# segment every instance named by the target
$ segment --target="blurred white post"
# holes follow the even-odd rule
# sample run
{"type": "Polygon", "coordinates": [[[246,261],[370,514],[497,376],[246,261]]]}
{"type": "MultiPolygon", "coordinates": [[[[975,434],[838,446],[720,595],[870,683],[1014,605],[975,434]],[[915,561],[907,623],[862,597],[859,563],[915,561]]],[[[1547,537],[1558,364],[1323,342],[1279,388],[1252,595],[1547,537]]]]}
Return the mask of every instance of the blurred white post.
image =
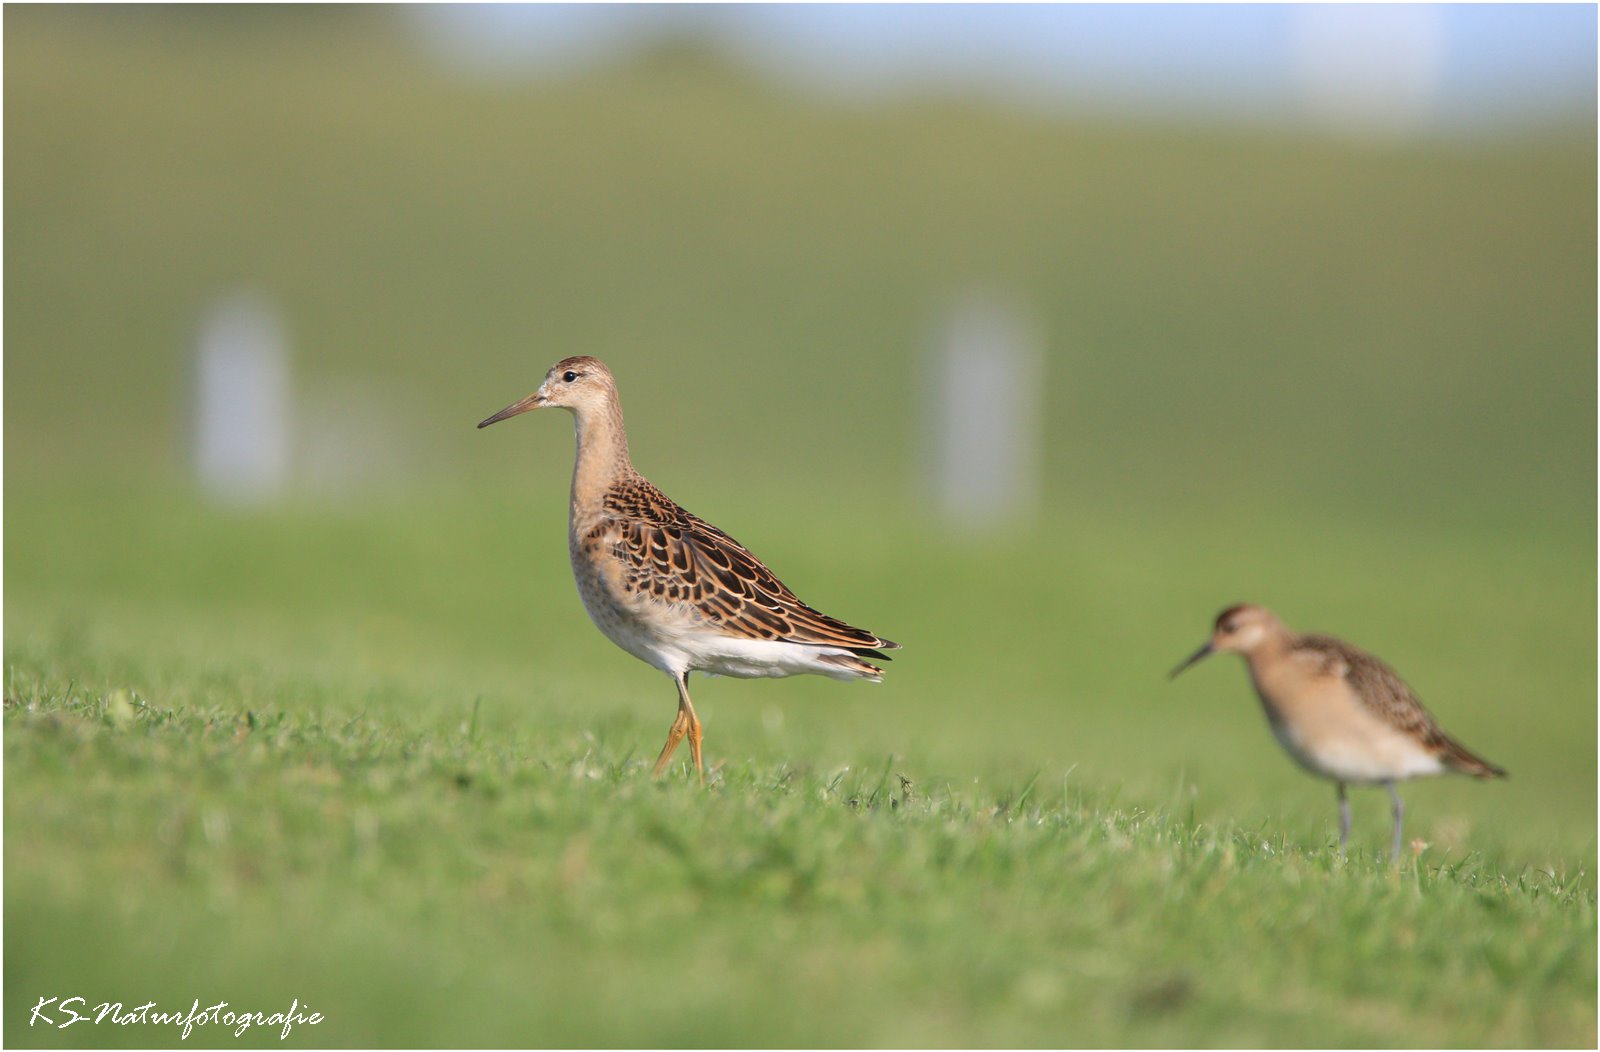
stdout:
{"type": "Polygon", "coordinates": [[[957,302],[931,350],[933,385],[933,481],[939,509],[947,521],[966,529],[997,528],[1034,510],[1039,496],[1043,359],[1036,333],[1014,309],[991,297],[970,295],[957,302]]]}
{"type": "Polygon", "coordinates": [[[195,359],[193,457],[199,485],[213,498],[233,505],[267,501],[281,493],[288,476],[291,408],[287,344],[279,314],[263,295],[238,290],[223,297],[209,308],[200,321],[195,359]]]}

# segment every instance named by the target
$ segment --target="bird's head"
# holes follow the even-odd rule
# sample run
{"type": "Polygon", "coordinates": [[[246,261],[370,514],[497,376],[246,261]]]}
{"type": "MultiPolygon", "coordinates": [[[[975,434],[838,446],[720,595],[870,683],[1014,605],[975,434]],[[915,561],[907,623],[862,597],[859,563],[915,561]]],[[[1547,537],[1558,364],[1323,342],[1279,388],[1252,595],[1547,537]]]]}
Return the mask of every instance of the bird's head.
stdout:
{"type": "Polygon", "coordinates": [[[1212,635],[1208,642],[1170,673],[1174,677],[1213,653],[1224,652],[1249,653],[1265,641],[1284,629],[1280,621],[1266,608],[1252,604],[1238,604],[1223,610],[1216,618],[1212,635]]]}
{"type": "Polygon", "coordinates": [[[565,358],[551,367],[542,383],[535,392],[505,408],[479,423],[479,429],[531,410],[552,407],[565,408],[581,416],[589,411],[603,409],[616,398],[616,389],[614,379],[609,369],[598,359],[586,356],[565,358]]]}

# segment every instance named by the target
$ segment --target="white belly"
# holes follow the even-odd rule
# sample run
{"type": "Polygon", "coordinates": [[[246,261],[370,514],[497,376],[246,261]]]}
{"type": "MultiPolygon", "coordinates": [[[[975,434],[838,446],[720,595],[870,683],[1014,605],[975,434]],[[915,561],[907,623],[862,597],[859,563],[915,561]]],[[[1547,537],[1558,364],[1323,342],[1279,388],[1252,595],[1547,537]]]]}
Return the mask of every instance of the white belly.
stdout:
{"type": "Polygon", "coordinates": [[[1342,733],[1302,733],[1302,728],[1273,720],[1272,727],[1275,737],[1299,764],[1315,774],[1352,784],[1375,784],[1445,773],[1443,763],[1411,738],[1389,728],[1375,719],[1341,729],[1342,733]]]}
{"type": "Polygon", "coordinates": [[[802,674],[819,674],[842,680],[862,678],[861,673],[821,660],[822,656],[852,654],[847,649],[777,641],[744,639],[704,631],[687,634],[680,644],[689,662],[688,668],[709,674],[743,678],[780,677],[802,674]]]}

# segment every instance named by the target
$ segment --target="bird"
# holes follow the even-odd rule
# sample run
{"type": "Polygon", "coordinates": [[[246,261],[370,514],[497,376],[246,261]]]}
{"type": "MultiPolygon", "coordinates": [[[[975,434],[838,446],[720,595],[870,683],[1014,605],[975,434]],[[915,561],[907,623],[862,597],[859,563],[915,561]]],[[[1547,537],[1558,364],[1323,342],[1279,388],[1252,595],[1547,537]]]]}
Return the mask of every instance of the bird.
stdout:
{"type": "Polygon", "coordinates": [[[532,410],[561,407],[574,415],[576,450],[569,506],[569,557],[579,596],[596,627],[618,647],[674,679],[679,707],[652,773],[661,776],[680,742],[687,736],[700,784],[704,784],[703,733],[687,687],[690,673],[750,678],[816,673],[837,679],[881,682],[883,669],[867,659],[889,661],[886,650],[900,649],[900,644],[822,613],[801,601],[763,562],[730,535],[677,505],[633,467],[617,386],[610,368],[592,356],[567,357],[550,368],[537,390],[478,423],[479,429],[532,410]]]}
{"type": "Polygon", "coordinates": [[[1210,640],[1171,672],[1172,679],[1213,653],[1232,652],[1242,655],[1274,736],[1300,767],[1336,783],[1340,822],[1339,849],[1343,856],[1352,825],[1346,785],[1383,785],[1392,800],[1393,830],[1391,859],[1399,860],[1404,809],[1396,784],[1403,780],[1455,772],[1481,779],[1504,778],[1508,772],[1478,756],[1444,732],[1401,677],[1378,657],[1330,635],[1295,633],[1266,607],[1241,603],[1224,609],[1216,618],[1210,640]]]}

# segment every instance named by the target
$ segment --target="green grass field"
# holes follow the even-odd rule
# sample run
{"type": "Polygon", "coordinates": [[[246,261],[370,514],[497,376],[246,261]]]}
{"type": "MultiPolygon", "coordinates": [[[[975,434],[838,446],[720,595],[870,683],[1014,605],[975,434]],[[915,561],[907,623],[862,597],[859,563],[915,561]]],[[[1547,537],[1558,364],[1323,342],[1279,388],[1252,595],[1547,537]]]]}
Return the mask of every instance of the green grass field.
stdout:
{"type": "Polygon", "coordinates": [[[176,1044],[156,1027],[28,1027],[40,996],[281,1011],[295,997],[327,1019],[289,1037],[199,1030],[186,1045],[1050,1045],[1593,1046],[1596,1032],[1595,148],[1592,130],[1487,144],[1357,146],[1269,134],[1068,122],[949,101],[819,110],[694,53],[666,51],[567,81],[482,85],[445,80],[416,63],[396,25],[368,12],[204,14],[8,8],[6,18],[4,1038],[12,1047],[176,1044]],[[647,776],[674,709],[672,684],[595,633],[573,592],[563,544],[570,427],[543,414],[473,431],[567,353],[598,353],[617,370],[640,468],[685,505],[743,539],[812,604],[905,643],[883,685],[696,680],[712,784],[647,776]],[[1438,780],[1405,787],[1412,858],[1387,867],[1387,799],[1358,792],[1352,857],[1336,858],[1334,794],[1279,753],[1234,659],[1165,681],[1223,605],[1248,599],[1377,651],[1405,674],[1447,728],[1513,774],[1503,783],[1438,780]],[[920,482],[920,354],[947,298],[974,283],[1002,290],[1037,318],[1048,348],[1046,490],[1036,517],[997,536],[965,537],[929,520],[920,482]],[[184,356],[198,310],[234,281],[270,289],[287,311],[308,429],[349,418],[385,439],[347,476],[304,472],[281,506],[233,511],[208,506],[184,482],[184,356]]]}

